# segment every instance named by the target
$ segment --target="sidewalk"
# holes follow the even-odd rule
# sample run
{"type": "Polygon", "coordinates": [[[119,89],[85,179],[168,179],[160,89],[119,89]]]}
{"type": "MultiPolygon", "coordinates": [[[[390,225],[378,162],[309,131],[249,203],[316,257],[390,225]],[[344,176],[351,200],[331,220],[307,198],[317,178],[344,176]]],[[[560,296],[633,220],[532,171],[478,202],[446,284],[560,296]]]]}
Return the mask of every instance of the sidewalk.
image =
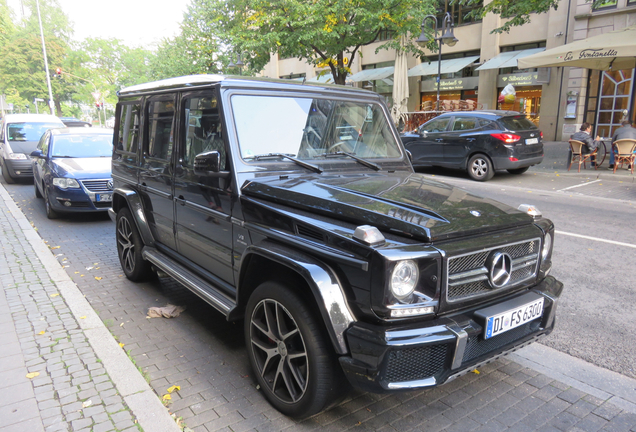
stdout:
{"type": "MultiPolygon", "coordinates": [[[[0,187],[0,311],[0,330],[5,336],[0,358],[0,412],[3,416],[0,432],[79,431],[135,431],[158,432],[179,430],[167,410],[62,267],[1,184],[0,187]],[[27,378],[36,371],[40,375],[27,378]]],[[[506,430],[585,431],[610,430],[636,431],[636,380],[602,369],[539,344],[534,344],[480,369],[480,375],[469,374],[439,388],[427,391],[400,393],[391,396],[356,393],[339,407],[303,422],[297,422],[275,413],[252,387],[247,387],[248,396],[244,399],[233,385],[232,376],[239,376],[233,370],[215,381],[217,387],[209,388],[200,375],[195,375],[211,399],[198,399],[194,405],[179,404],[183,413],[190,412],[187,422],[195,431],[282,430],[408,430],[485,431],[506,430]],[[224,397],[230,401],[226,404],[211,403],[224,397]]],[[[557,162],[560,149],[556,143],[546,146],[546,156],[552,149],[557,162]]],[[[218,351],[218,360],[225,364],[226,357],[218,351]]]]}
{"type": "Polygon", "coordinates": [[[140,427],[147,432],[180,431],[158,398],[58,262],[49,249],[0,184],[0,232],[2,247],[0,251],[0,330],[3,340],[0,358],[0,432],[79,431],[107,432],[115,431],[139,432],[140,427]]]}

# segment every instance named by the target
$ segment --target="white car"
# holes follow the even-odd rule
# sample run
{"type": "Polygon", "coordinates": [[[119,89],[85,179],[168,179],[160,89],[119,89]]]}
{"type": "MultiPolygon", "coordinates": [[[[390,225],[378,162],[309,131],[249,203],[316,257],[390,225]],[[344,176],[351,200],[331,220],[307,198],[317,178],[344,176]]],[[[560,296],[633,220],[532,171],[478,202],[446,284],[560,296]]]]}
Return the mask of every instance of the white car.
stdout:
{"type": "Polygon", "coordinates": [[[6,114],[0,125],[0,159],[4,180],[10,184],[19,178],[32,178],[33,176],[30,153],[35,150],[39,140],[46,131],[53,128],[61,128],[65,127],[64,123],[56,116],[44,114],[6,114]]]}

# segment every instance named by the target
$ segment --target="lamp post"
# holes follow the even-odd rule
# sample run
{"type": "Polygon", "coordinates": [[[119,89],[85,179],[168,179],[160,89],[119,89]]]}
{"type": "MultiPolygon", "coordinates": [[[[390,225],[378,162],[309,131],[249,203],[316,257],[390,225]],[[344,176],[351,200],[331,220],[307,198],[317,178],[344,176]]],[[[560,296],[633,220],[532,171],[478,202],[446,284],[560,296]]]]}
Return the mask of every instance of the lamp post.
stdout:
{"type": "Polygon", "coordinates": [[[241,57],[241,53],[238,53],[237,56],[237,61],[235,64],[230,58],[230,62],[228,65],[229,68],[232,68],[237,67],[239,71],[239,75],[242,75],[242,69],[245,65],[242,60],[241,57]]]}
{"type": "Polygon", "coordinates": [[[452,16],[448,11],[444,16],[441,28],[441,36],[438,37],[438,29],[436,16],[430,15],[425,16],[421,24],[422,33],[416,41],[416,43],[422,47],[426,47],[431,40],[425,30],[425,23],[428,18],[432,19],[435,25],[435,35],[433,40],[437,40],[439,44],[438,51],[438,63],[437,86],[437,93],[436,110],[440,111],[440,91],[441,69],[441,59],[442,45],[445,44],[451,47],[455,45],[459,40],[454,36],[454,25],[452,16]]]}

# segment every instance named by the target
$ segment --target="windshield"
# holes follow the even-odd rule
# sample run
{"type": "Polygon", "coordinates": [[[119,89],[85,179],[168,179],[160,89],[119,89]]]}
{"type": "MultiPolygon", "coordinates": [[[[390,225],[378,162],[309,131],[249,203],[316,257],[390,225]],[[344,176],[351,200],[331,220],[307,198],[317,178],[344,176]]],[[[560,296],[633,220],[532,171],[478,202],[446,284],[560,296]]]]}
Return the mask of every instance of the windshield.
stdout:
{"type": "Polygon", "coordinates": [[[88,134],[86,135],[61,135],[52,137],[51,152],[51,157],[72,157],[79,158],[102,157],[112,157],[112,135],[102,135],[88,134]]]}
{"type": "Polygon", "coordinates": [[[236,123],[241,156],[248,160],[254,156],[272,153],[280,153],[300,159],[314,159],[324,157],[324,153],[346,152],[365,158],[396,158],[402,156],[399,146],[392,132],[386,116],[380,105],[375,103],[353,102],[295,97],[236,95],[232,97],[232,107],[236,123]]]}
{"type": "Polygon", "coordinates": [[[9,141],[38,141],[41,137],[48,129],[64,127],[63,124],[57,123],[37,123],[30,122],[26,123],[11,123],[7,125],[7,133],[9,141]]]}

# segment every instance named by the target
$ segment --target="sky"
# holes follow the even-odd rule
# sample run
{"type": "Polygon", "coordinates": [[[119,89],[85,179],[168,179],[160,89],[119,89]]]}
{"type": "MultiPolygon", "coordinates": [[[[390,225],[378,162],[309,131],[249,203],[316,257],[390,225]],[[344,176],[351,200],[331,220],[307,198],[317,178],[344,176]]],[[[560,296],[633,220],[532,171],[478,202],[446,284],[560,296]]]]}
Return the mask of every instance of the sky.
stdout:
{"type": "MultiPolygon", "coordinates": [[[[80,41],[88,37],[115,38],[122,40],[128,46],[152,49],[164,38],[168,38],[178,34],[179,26],[190,0],[171,0],[167,1],[147,0],[58,0],[60,5],[74,26],[74,39],[80,41]]],[[[20,17],[20,0],[8,0],[9,5],[14,9],[16,17],[20,17]]]]}

